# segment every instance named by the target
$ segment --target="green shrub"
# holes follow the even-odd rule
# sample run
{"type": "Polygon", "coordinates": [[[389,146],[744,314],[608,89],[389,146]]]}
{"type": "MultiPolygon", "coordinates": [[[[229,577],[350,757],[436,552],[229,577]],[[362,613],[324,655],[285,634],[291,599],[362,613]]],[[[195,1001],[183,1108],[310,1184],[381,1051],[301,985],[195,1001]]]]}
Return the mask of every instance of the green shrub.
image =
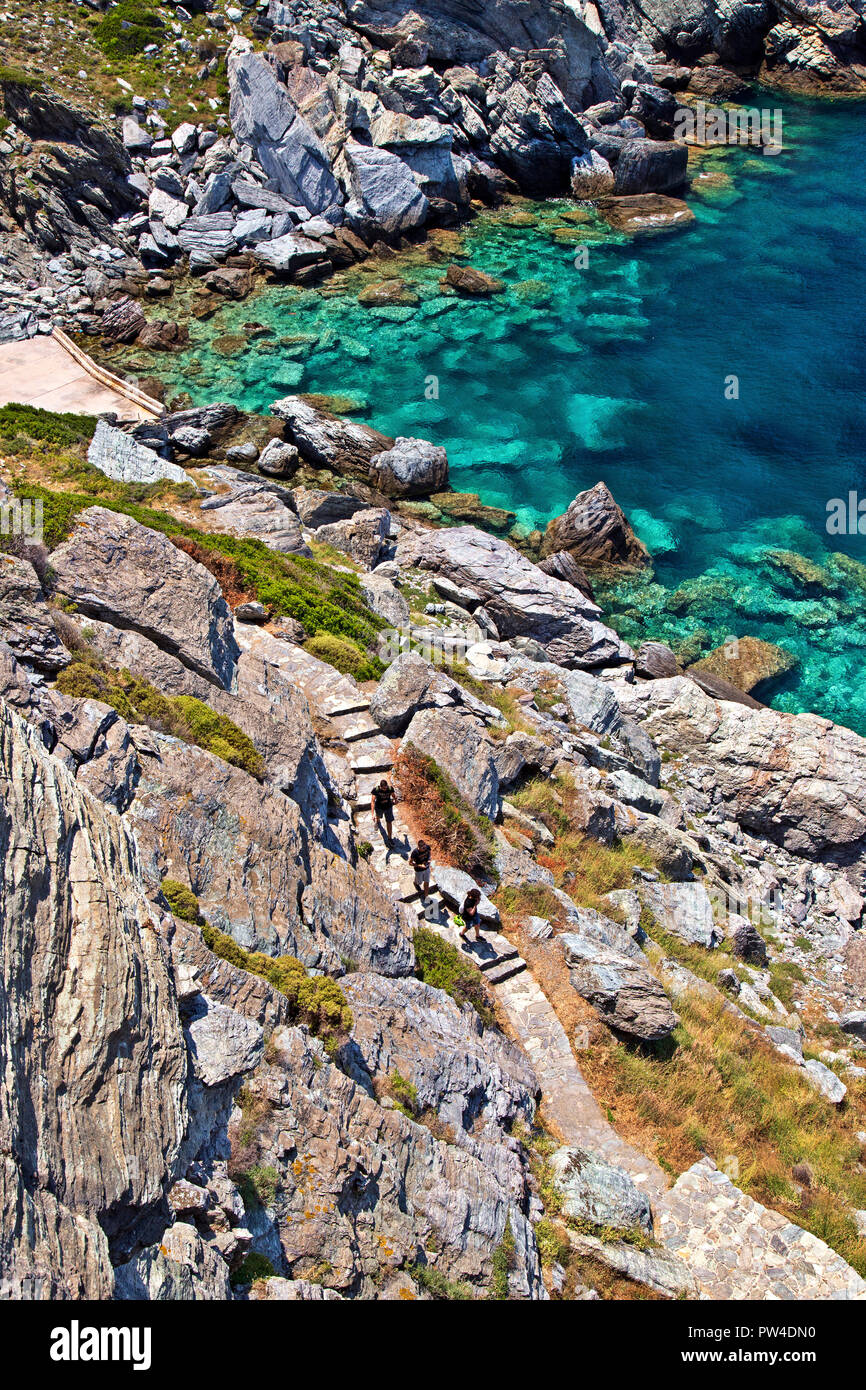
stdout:
{"type": "Polygon", "coordinates": [[[23,87],[32,90],[40,90],[44,85],[44,80],[40,77],[29,73],[23,69],[14,66],[0,65],[0,86],[6,85],[23,87]]]}
{"type": "Polygon", "coordinates": [[[58,413],[25,404],[13,403],[0,407],[0,439],[13,440],[20,437],[61,447],[69,447],[90,441],[96,429],[96,417],[66,412],[58,413]]]}
{"type": "Polygon", "coordinates": [[[353,1018],[345,996],[336,981],[327,976],[309,976],[301,962],[292,956],[271,957],[261,952],[248,952],[231,937],[205,922],[201,927],[203,940],[212,952],[229,963],[265,979],[289,1000],[293,1012],[315,1032],[332,1041],[351,1030],[353,1018]]]}
{"type": "Polygon", "coordinates": [[[256,1252],[251,1252],[231,1274],[230,1279],[231,1285],[235,1288],[250,1285],[259,1280],[265,1280],[275,1276],[276,1272],[268,1258],[256,1252]]]}
{"type": "Polygon", "coordinates": [[[128,722],[144,724],[202,748],[228,763],[239,767],[260,779],[265,775],[265,763],[252,742],[226,715],[216,713],[200,700],[185,696],[167,697],[143,678],[111,668],[94,653],[84,651],[77,654],[75,660],[58,675],[56,685],[62,693],[75,698],[96,699],[111,706],[128,722]]]}
{"type": "Polygon", "coordinates": [[[189,730],[192,741],[229,763],[236,765],[258,778],[263,778],[265,770],[264,761],[252,742],[226,715],[217,713],[204,703],[194,697],[178,696],[172,698],[171,704],[181,715],[189,730]]]}
{"type": "Polygon", "coordinates": [[[176,880],[168,878],[162,881],[161,891],[169,905],[170,909],[175,916],[191,923],[199,923],[200,915],[198,899],[189,887],[176,880]]]}
{"type": "Polygon", "coordinates": [[[121,59],[140,54],[146,46],[159,40],[164,30],[164,26],[159,16],[140,0],[119,0],[118,4],[105,15],[94,29],[94,37],[101,50],[111,59],[121,59]]]}
{"type": "Polygon", "coordinates": [[[473,1300],[476,1296],[470,1284],[450,1281],[440,1270],[425,1264],[416,1264],[409,1267],[409,1273],[416,1283],[436,1300],[461,1301],[473,1300]]]}
{"type": "Polygon", "coordinates": [[[413,934],[416,960],[416,975],[426,984],[445,991],[459,1004],[470,1003],[486,1025],[495,1025],[495,1017],[481,974],[461,953],[457,948],[429,928],[419,927],[413,934]]]}
{"type": "Polygon", "coordinates": [[[493,1271],[488,1297],[492,1300],[507,1300],[509,1295],[509,1273],[514,1266],[516,1245],[509,1216],[500,1244],[494,1252],[492,1259],[493,1271]]]}
{"type": "Polygon", "coordinates": [[[316,657],[332,666],[343,674],[349,675],[360,681],[377,679],[383,674],[384,666],[378,658],[370,657],[353,639],[322,631],[309,639],[304,645],[306,650],[316,657]]]}
{"type": "Polygon", "coordinates": [[[396,1068],[389,1078],[389,1088],[391,1096],[400,1110],[410,1118],[414,1118],[418,1111],[418,1092],[414,1084],[402,1076],[396,1068]]]}

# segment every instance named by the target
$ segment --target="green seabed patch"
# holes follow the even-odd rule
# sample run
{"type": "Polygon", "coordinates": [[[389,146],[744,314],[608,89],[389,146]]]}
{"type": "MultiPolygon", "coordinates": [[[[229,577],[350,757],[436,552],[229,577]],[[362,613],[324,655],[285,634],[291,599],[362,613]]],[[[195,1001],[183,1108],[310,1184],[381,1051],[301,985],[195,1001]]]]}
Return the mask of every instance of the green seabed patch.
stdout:
{"type": "MultiPolygon", "coordinates": [[[[861,486],[866,404],[861,388],[866,356],[859,306],[866,297],[866,188],[861,106],[827,108],[770,95],[764,104],[785,107],[784,150],[774,158],[725,147],[694,163],[688,200],[696,220],[687,230],[635,243],[609,230],[592,210],[571,202],[517,203],[457,230],[435,232],[428,247],[347,271],[314,288],[276,286],[191,324],[191,346],[177,356],[124,350],[125,365],[166,378],[168,394],[186,392],[194,403],[223,398],[262,412],[280,395],[305,392],[340,398],[342,410],[392,435],[424,436],[448,448],[453,486],[513,512],[527,532],[564,510],[577,492],[604,479],[654,555],[654,577],[625,581],[602,596],[613,623],[633,643],[652,636],[670,642],[685,660],[696,660],[731,636],[754,636],[781,646],[798,659],[770,698],[778,708],[813,710],[866,732],[866,625],[858,564],[866,564],[866,537],[826,535],[826,502],[861,486]],[[505,282],[503,294],[462,300],[439,284],[451,261],[468,263],[505,282]],[[798,553],[828,573],[826,582],[804,582],[767,557],[770,550],[798,553]],[[397,295],[366,295],[372,285],[400,281],[397,295]],[[724,397],[724,382],[733,373],[740,388],[735,402],[724,397]],[[574,261],[581,245],[590,251],[586,269],[574,261]]],[[[177,314],[172,301],[151,312],[177,314]]]]}

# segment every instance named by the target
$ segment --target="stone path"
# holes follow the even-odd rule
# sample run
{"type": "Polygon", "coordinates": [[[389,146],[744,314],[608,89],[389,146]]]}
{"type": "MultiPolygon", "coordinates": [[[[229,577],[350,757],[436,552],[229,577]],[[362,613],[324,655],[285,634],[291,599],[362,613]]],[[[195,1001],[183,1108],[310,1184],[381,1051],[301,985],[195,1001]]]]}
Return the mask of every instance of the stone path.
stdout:
{"type": "MultiPolygon", "coordinates": [[[[543,1095],[542,1114],[565,1143],[593,1150],[624,1171],[651,1198],[658,1244],[643,1255],[627,1245],[605,1245],[588,1237],[576,1237],[614,1268],[669,1295],[734,1300],[814,1298],[823,1299],[866,1299],[866,1282],[823,1242],[743,1194],[708,1158],[693,1166],[670,1189],[668,1177],[655,1162],[626,1142],[609,1122],[585,1081],[558,1015],[516,949],[499,932],[486,928],[467,954],[483,972],[535,1071],[543,1095]]],[[[320,734],[329,764],[336,758],[353,774],[355,793],[351,806],[356,842],[370,844],[369,862],[394,898],[412,907],[420,921],[459,947],[460,941],[450,909],[434,886],[426,902],[416,892],[408,860],[411,844],[409,829],[396,807],[392,847],[386,845],[369,809],[372,786],[391,771],[397,744],[383,736],[369,714],[369,702],[357,683],[287,642],[279,666],[303,691],[323,727],[320,734]]]]}
{"type": "Polygon", "coordinates": [[[562,1024],[535,978],[528,973],[505,983],[497,995],[533,1066],[544,1096],[543,1113],[559,1132],[565,1143],[589,1148],[600,1154],[609,1162],[625,1170],[636,1184],[653,1199],[667,1190],[669,1180],[657,1164],[623,1140],[606,1118],[583,1077],[562,1024]]]}
{"type": "Polygon", "coordinates": [[[148,420],[161,412],[162,407],[148,398],[101,369],[60,333],[0,344],[0,405],[12,403],[27,404],[58,412],[71,412],[95,415],[112,411],[123,419],[148,420]]]}
{"type": "Polygon", "coordinates": [[[743,1193],[707,1158],[683,1173],[661,1203],[655,1205],[656,1231],[661,1244],[687,1262],[703,1295],[720,1300],[791,1300],[801,1298],[866,1301],[866,1283],[843,1259],[819,1239],[743,1193]]]}

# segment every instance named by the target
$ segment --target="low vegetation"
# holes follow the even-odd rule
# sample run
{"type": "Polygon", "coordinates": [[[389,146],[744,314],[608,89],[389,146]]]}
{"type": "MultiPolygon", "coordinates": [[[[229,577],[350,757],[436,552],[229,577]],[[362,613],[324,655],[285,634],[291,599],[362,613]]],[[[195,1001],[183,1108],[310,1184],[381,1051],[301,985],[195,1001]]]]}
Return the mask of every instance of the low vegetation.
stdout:
{"type": "Polygon", "coordinates": [[[475,811],[461,795],[449,777],[432,758],[409,746],[400,752],[394,764],[393,774],[399,785],[403,800],[411,815],[420,836],[430,842],[438,857],[456,864],[467,872],[477,876],[494,877],[492,829],[488,820],[475,811]]]}
{"type": "Polygon", "coordinates": [[[252,1285],[253,1283],[274,1277],[276,1272],[270,1260],[265,1256],[257,1252],[251,1252],[230,1275],[230,1281],[233,1288],[239,1288],[252,1285]]]}
{"type": "Polygon", "coordinates": [[[351,1029],[354,1020],[346,998],[336,981],[327,976],[309,976],[298,958],[288,955],[272,957],[260,952],[249,952],[227,934],[202,921],[201,928],[203,940],[213,953],[233,965],[263,978],[289,1000],[295,1020],[302,1022],[334,1048],[351,1029]]]}
{"type": "Polygon", "coordinates": [[[680,1022],[670,1039],[653,1047],[630,1046],[600,1028],[592,1034],[592,1045],[581,1054],[581,1067],[594,1093],[605,1104],[618,1132],[657,1159],[674,1176],[708,1153],[724,1170],[734,1172],[738,1187],[826,1241],[862,1274],[866,1274],[866,1239],[858,1235],[850,1210],[866,1207],[866,1171],[855,1131],[866,1128],[866,1091],[860,1082],[850,1084],[847,1106],[841,1113],[740,1020],[724,1011],[723,1003],[691,994],[676,1001],[680,1022]],[[808,1186],[795,1180],[792,1169],[809,1173],[808,1186]]]}
{"type": "Polygon", "coordinates": [[[359,681],[378,680],[384,672],[384,665],[378,658],[367,653],[351,638],[339,636],[328,632],[321,632],[306,641],[304,645],[306,650],[316,657],[332,666],[341,673],[352,676],[359,681]]]}
{"type": "Polygon", "coordinates": [[[448,994],[460,1005],[470,1003],[487,1026],[495,1025],[495,1014],[481,972],[462,955],[459,949],[429,928],[419,927],[413,934],[416,960],[416,974],[423,982],[448,994]]]}
{"type": "Polygon", "coordinates": [[[26,404],[11,403],[0,407],[0,447],[9,453],[28,452],[31,444],[35,442],[63,448],[89,442],[96,428],[96,418],[88,415],[53,412],[26,404]]]}
{"type": "Polygon", "coordinates": [[[154,10],[140,0],[119,0],[100,20],[94,30],[94,37],[99,47],[106,56],[112,59],[123,59],[142,53],[147,46],[160,40],[165,26],[154,10]]]}
{"type": "Polygon", "coordinates": [[[225,715],[216,712],[203,702],[190,696],[166,696],[148,681],[125,670],[115,670],[102,661],[94,652],[80,651],[69,665],[57,676],[56,687],[61,693],[74,698],[98,700],[112,707],[129,723],[145,725],[199,747],[261,779],[266,771],[264,761],[251,740],[225,715]]]}

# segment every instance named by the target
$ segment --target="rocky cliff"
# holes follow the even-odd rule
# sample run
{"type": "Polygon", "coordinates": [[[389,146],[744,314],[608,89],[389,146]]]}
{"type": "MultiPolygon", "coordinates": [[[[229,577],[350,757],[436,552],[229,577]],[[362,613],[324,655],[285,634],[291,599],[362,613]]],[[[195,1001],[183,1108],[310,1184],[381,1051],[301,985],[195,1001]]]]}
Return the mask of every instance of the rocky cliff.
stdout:
{"type": "MultiPolygon", "coordinates": [[[[61,467],[47,493],[51,554],[17,542],[0,555],[0,691],[3,1202],[0,1274],[17,1297],[134,1299],[584,1298],[641,1290],[660,1296],[864,1298],[860,1151],[866,1126],[861,931],[864,914],[864,739],[821,719],[779,713],[686,671],[657,643],[634,653],[603,621],[583,569],[647,561],[606,488],[582,494],[552,528],[545,565],[471,525],[437,530],[392,498],[372,551],[333,518],[342,498],[370,511],[353,493],[276,484],[307,555],[261,544],[253,495],[270,475],[227,465],[209,440],[182,483],[164,478],[160,514],[134,503],[130,476],[95,503],[63,491],[61,467]],[[385,775],[399,791],[391,841],[371,813],[371,790],[385,775]],[[414,881],[407,854],[425,835],[434,847],[430,889],[414,881]],[[458,937],[466,893],[480,887],[479,933],[458,937]],[[232,500],[232,534],[216,529],[202,498],[232,500]],[[679,1098],[685,1086],[704,1137],[698,1151],[679,1098]],[[731,1252],[746,1240],[751,1262],[736,1273],[731,1252]],[[761,1095],[760,1123],[736,1099],[761,1095]]],[[[335,417],[301,411],[285,399],[274,404],[285,448],[369,466],[373,441],[335,417]]],[[[112,428],[103,426],[90,457],[111,476],[112,428]]],[[[226,413],[210,408],[182,427],[201,430],[226,413]]]]}

